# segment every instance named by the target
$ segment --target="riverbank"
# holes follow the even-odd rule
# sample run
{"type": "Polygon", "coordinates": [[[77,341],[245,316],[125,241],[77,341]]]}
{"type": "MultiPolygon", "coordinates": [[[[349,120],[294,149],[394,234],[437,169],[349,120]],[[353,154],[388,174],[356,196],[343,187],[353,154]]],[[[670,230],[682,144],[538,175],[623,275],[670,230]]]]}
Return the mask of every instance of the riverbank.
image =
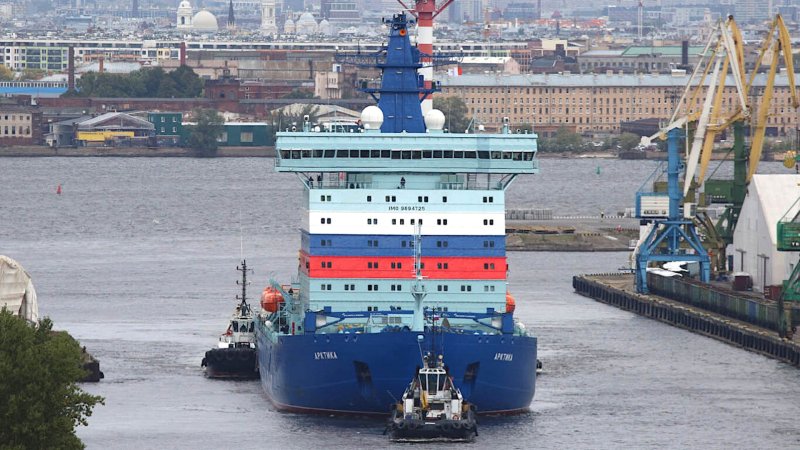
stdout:
{"type": "MultiPolygon", "coordinates": [[[[16,146],[12,147],[0,147],[0,157],[193,157],[191,149],[180,147],[63,147],[55,148],[47,146],[16,146]]],[[[662,160],[666,159],[666,152],[625,152],[621,154],[610,152],[599,152],[583,153],[565,152],[561,153],[541,152],[537,153],[537,158],[542,159],[635,159],[662,160]]],[[[263,146],[261,147],[219,147],[217,157],[275,157],[275,146],[263,146]]],[[[771,153],[764,156],[764,160],[771,161],[783,161],[784,153],[771,153]]],[[[730,156],[722,152],[712,154],[712,160],[721,160],[730,156]]]]}
{"type": "MultiPolygon", "coordinates": [[[[13,147],[0,147],[0,157],[193,157],[192,152],[189,148],[177,147],[64,147],[56,148],[45,146],[17,146],[13,147]]],[[[219,147],[217,157],[275,157],[275,147],[219,147]]]]}

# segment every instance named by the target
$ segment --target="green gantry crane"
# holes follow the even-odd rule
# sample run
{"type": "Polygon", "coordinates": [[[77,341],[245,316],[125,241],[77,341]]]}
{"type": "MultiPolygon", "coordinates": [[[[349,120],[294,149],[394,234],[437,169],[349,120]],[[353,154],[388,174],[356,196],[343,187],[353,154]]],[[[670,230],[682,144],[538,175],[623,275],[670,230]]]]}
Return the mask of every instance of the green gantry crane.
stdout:
{"type": "MultiPolygon", "coordinates": [[[[799,197],[778,222],[777,227],[777,248],[780,251],[791,252],[800,252],[800,210],[796,207],[800,201],[799,197]],[[790,216],[793,211],[797,212],[790,216]]],[[[787,331],[787,321],[785,316],[784,301],[796,302],[800,302],[800,260],[794,267],[789,279],[784,281],[780,295],[777,304],[778,307],[779,333],[781,337],[786,337],[787,331]]]]}

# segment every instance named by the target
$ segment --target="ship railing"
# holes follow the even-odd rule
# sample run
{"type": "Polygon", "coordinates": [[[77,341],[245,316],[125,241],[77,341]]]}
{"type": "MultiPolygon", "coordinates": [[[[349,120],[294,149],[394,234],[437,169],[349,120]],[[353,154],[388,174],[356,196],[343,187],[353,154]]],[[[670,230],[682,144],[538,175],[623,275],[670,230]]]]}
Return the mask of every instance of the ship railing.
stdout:
{"type": "Polygon", "coordinates": [[[394,182],[366,182],[344,181],[331,181],[327,180],[319,181],[311,179],[304,182],[307,188],[312,189],[382,189],[391,190],[395,189],[430,190],[503,190],[503,183],[493,181],[491,182],[482,181],[478,182],[418,182],[420,183],[411,182],[401,183],[400,181],[394,182]]]}

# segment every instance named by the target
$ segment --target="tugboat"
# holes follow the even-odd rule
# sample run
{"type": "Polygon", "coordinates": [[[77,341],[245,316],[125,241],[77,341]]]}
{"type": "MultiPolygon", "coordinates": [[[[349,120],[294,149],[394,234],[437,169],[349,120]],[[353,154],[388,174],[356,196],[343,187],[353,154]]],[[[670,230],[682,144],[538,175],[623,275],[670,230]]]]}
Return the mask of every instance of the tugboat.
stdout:
{"type": "Polygon", "coordinates": [[[454,385],[449,370],[444,366],[442,354],[435,358],[429,353],[423,359],[424,367],[418,369],[414,378],[404,393],[401,400],[395,404],[387,429],[390,433],[390,440],[398,442],[429,441],[472,442],[478,434],[474,406],[464,401],[462,394],[454,385]]]}
{"type": "Polygon", "coordinates": [[[217,347],[207,351],[200,366],[205,368],[206,376],[210,378],[224,378],[247,379],[258,378],[259,374],[256,363],[257,359],[256,353],[253,314],[251,307],[247,302],[246,292],[248,268],[244,259],[241,265],[236,268],[242,273],[242,280],[236,282],[242,286],[242,295],[236,297],[240,302],[230,320],[227,330],[220,337],[217,347]]]}

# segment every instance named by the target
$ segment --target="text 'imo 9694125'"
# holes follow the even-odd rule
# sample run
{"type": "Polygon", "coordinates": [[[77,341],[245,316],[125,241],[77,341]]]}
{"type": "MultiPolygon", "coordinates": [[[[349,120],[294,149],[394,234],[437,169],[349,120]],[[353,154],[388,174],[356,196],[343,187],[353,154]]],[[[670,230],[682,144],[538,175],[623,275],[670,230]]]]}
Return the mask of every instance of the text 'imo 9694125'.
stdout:
{"type": "Polygon", "coordinates": [[[369,56],[382,73],[381,87],[367,90],[379,103],[363,109],[361,132],[318,132],[305,123],[301,132],[278,132],[276,171],[297,173],[304,184],[305,199],[297,282],[291,285],[271,284],[262,295],[262,310],[256,317],[256,341],[261,382],[271,400],[279,409],[385,415],[406,390],[409,375],[419,364],[421,351],[435,341],[434,354],[444,354],[453,383],[480,414],[527,411],[535,391],[537,340],[514,316],[514,302],[507,290],[507,267],[505,247],[505,190],[519,174],[537,173],[536,134],[511,134],[506,126],[499,134],[446,133],[444,114],[434,109],[423,115],[420,102],[436,88],[426,89],[418,73],[421,52],[409,42],[407,15],[399,14],[385,22],[389,29],[388,45],[380,52],[369,56]]]}

